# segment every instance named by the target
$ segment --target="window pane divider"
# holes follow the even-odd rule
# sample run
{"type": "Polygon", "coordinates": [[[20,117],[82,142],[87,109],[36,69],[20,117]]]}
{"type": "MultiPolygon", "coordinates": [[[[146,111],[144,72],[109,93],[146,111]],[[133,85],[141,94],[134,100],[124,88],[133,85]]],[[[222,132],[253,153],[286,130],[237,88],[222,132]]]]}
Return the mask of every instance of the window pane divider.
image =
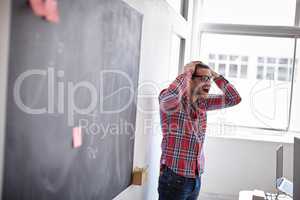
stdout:
{"type": "Polygon", "coordinates": [[[209,33],[225,34],[242,35],[260,36],[273,37],[298,38],[300,38],[300,27],[292,26],[275,26],[253,25],[232,24],[210,23],[201,23],[200,26],[200,32],[209,33]]]}
{"type": "Polygon", "coordinates": [[[300,0],[296,0],[296,4],[295,15],[295,20],[294,24],[295,26],[299,26],[300,24],[299,25],[300,21],[300,0]]]}
{"type": "Polygon", "coordinates": [[[291,119],[293,100],[294,84],[296,63],[297,46],[297,39],[295,39],[294,43],[294,47],[293,64],[292,70],[291,83],[290,98],[289,107],[288,118],[288,122],[286,130],[289,130],[290,129],[291,119]]]}

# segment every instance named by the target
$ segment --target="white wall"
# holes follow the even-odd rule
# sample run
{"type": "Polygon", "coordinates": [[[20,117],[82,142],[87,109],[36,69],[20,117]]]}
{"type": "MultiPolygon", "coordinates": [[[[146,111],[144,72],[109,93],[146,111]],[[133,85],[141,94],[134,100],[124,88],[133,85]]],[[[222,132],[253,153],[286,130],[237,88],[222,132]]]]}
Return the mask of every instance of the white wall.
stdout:
{"type": "MultiPolygon", "coordinates": [[[[255,140],[238,138],[214,137],[207,137],[205,146],[206,164],[205,174],[203,176],[202,192],[224,194],[237,196],[240,190],[248,190],[259,189],[268,192],[275,192],[276,162],[276,149],[280,144],[284,144],[284,176],[292,181],[293,173],[293,147],[292,140],[287,142],[279,142],[282,137],[278,136],[276,140],[272,139],[268,141],[259,139],[255,140]]],[[[273,138],[270,136],[263,136],[266,138],[273,138]]]]}
{"type": "MultiPolygon", "coordinates": [[[[3,168],[4,145],[5,128],[5,124],[6,98],[7,73],[8,51],[9,32],[10,14],[10,1],[8,0],[1,0],[0,3],[0,180],[2,180],[3,168]]],[[[0,196],[2,196],[2,181],[0,181],[0,196]]]]}
{"type": "MultiPolygon", "coordinates": [[[[171,63],[170,61],[172,34],[175,33],[186,39],[186,46],[185,59],[187,62],[190,58],[190,52],[191,46],[190,39],[192,36],[192,25],[186,22],[183,17],[179,16],[171,6],[164,0],[126,0],[126,2],[144,15],[142,34],[140,73],[139,82],[141,86],[148,82],[154,83],[154,87],[147,86],[140,88],[139,95],[151,94],[153,98],[143,98],[139,96],[138,101],[138,109],[136,125],[134,156],[134,166],[144,167],[148,166],[149,175],[148,180],[144,186],[131,186],[114,199],[122,200],[127,199],[148,200],[158,199],[157,192],[157,188],[159,169],[159,161],[161,153],[160,145],[161,141],[161,133],[159,121],[158,104],[158,89],[153,88],[157,86],[162,87],[167,85],[167,78],[175,79],[175,77],[169,77],[169,74],[177,74],[178,67],[174,68],[170,68],[171,63]],[[146,111],[150,110],[156,111],[152,113],[146,111]]],[[[193,11],[193,1],[189,1],[190,11],[193,11]]],[[[189,20],[193,17],[192,12],[189,12],[189,20]]]]}
{"type": "MultiPolygon", "coordinates": [[[[275,169],[275,151],[281,139],[273,140],[256,140],[239,138],[207,137],[205,149],[206,157],[206,170],[203,176],[201,193],[217,193],[232,196],[236,196],[240,190],[255,189],[262,189],[268,191],[274,191],[275,169]]],[[[170,69],[170,59],[169,61],[172,33],[175,32],[188,38],[185,62],[191,59],[198,59],[199,51],[199,46],[197,42],[199,27],[193,26],[189,23],[185,23],[183,19],[174,14],[174,10],[163,0],[147,0],[143,1],[133,0],[125,0],[144,15],[141,55],[140,76],[140,84],[150,81],[156,84],[164,85],[169,73],[178,69],[170,69]],[[194,42],[190,44],[190,38],[193,38],[194,42]]],[[[137,128],[135,141],[134,166],[144,166],[149,165],[148,171],[149,171],[148,181],[142,186],[130,186],[114,199],[119,200],[133,199],[142,200],[147,199],[151,200],[158,199],[157,192],[157,187],[159,166],[161,134],[160,129],[158,112],[148,114],[139,109],[137,117],[137,128]]],[[[288,142],[284,144],[285,150],[285,174],[291,181],[292,177],[292,145],[288,142]]],[[[138,103],[138,108],[158,111],[157,93],[153,98],[139,98],[138,103]]],[[[143,87],[139,92],[140,95],[152,93],[152,90],[143,87]]],[[[196,0],[192,3],[196,12],[200,2],[196,0]]],[[[197,22],[197,12],[192,15],[190,11],[190,18],[194,18],[197,22]]]]}

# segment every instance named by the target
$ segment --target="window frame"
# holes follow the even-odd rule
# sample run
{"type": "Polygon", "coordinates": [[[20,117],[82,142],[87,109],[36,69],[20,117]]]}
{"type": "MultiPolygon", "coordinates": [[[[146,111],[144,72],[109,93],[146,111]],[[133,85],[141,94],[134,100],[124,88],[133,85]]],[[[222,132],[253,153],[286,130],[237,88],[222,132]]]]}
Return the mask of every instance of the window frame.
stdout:
{"type": "Polygon", "coordinates": [[[180,6],[178,11],[168,0],[166,0],[167,4],[178,14],[186,21],[188,21],[189,9],[189,0],[180,0],[180,6]]]}
{"type": "MultiPolygon", "coordinates": [[[[214,23],[201,23],[201,16],[200,19],[198,39],[199,48],[201,45],[201,38],[202,34],[206,33],[215,34],[234,35],[257,36],[267,37],[284,38],[289,38],[294,39],[293,59],[292,68],[292,73],[290,79],[291,82],[290,87],[290,96],[287,123],[287,127],[282,129],[275,128],[257,127],[240,125],[236,125],[237,127],[246,128],[266,130],[285,132],[290,131],[291,123],[291,117],[292,107],[294,88],[296,61],[297,44],[297,40],[300,39],[300,0],[296,0],[296,6],[295,13],[294,26],[282,26],[260,25],[234,24],[214,23]]],[[[201,1],[201,10],[203,7],[203,1],[201,1]]],[[[198,53],[201,57],[201,47],[198,53]]],[[[223,125],[227,125],[226,123],[223,125]]]]}

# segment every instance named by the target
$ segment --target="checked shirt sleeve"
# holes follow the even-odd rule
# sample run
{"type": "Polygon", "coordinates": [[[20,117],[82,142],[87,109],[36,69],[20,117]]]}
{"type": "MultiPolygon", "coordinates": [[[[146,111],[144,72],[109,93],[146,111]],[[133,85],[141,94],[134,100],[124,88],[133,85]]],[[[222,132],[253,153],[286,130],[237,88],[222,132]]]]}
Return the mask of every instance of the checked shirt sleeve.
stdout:
{"type": "Polygon", "coordinates": [[[165,111],[169,111],[176,110],[181,101],[183,96],[187,97],[187,92],[188,84],[192,76],[192,71],[187,71],[182,74],[181,74],[170,84],[168,88],[164,89],[160,92],[159,97],[160,108],[165,111]]]}
{"type": "Polygon", "coordinates": [[[213,94],[215,95],[209,95],[206,101],[206,109],[208,110],[212,110],[224,108],[233,106],[241,102],[241,98],[239,94],[233,85],[226,80],[222,75],[214,80],[216,84],[221,90],[224,93],[219,95],[213,94]]]}

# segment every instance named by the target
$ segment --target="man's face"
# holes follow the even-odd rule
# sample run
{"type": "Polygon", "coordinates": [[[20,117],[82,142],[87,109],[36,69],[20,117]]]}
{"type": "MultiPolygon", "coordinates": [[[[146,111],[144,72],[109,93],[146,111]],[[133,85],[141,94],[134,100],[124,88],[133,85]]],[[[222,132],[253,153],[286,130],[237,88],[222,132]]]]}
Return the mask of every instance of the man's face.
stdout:
{"type": "Polygon", "coordinates": [[[211,85],[211,81],[212,75],[210,69],[202,68],[197,68],[194,74],[191,84],[191,88],[193,96],[199,96],[205,98],[207,98],[211,85]]]}

